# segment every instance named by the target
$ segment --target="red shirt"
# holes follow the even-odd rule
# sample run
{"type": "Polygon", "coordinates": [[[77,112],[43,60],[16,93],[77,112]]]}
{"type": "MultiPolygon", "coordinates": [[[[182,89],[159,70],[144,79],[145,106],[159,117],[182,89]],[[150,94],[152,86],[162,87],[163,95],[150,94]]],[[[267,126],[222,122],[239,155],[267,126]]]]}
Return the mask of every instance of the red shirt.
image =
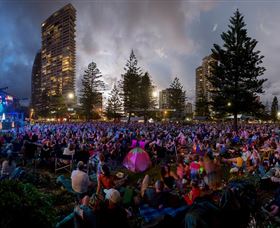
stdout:
{"type": "Polygon", "coordinates": [[[200,168],[200,164],[197,162],[191,162],[190,166],[191,170],[196,170],[197,172],[200,168]]]}
{"type": "Polygon", "coordinates": [[[189,205],[192,205],[194,201],[197,197],[199,197],[201,192],[199,188],[195,188],[191,190],[190,193],[185,195],[184,198],[185,202],[189,205]]]}
{"type": "Polygon", "coordinates": [[[113,181],[111,177],[107,177],[102,174],[100,174],[98,178],[98,180],[99,180],[101,184],[104,189],[109,189],[114,187],[114,185],[113,181]]]}

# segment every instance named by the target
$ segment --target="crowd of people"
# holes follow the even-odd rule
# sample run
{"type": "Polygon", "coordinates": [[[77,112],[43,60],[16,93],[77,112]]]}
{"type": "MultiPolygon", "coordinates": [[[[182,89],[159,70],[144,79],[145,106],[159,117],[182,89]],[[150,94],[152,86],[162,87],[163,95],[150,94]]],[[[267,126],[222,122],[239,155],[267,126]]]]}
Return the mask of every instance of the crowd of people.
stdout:
{"type": "MultiPolygon", "coordinates": [[[[73,213],[73,218],[77,218],[83,224],[91,224],[91,227],[110,227],[120,225],[120,227],[128,227],[127,218],[131,217],[132,212],[128,208],[135,207],[139,208],[144,204],[159,210],[163,208],[172,207],[192,206],[197,199],[203,197],[210,192],[221,191],[227,184],[227,178],[225,174],[228,170],[231,175],[241,176],[245,174],[258,175],[264,178],[272,170],[276,170],[280,162],[280,128],[275,125],[242,124],[236,132],[230,124],[214,124],[210,123],[187,125],[172,123],[157,123],[147,124],[133,123],[129,124],[119,123],[95,122],[93,123],[75,123],[39,124],[31,125],[1,133],[0,140],[1,157],[5,158],[1,167],[1,179],[7,179],[11,178],[18,165],[25,166],[36,158],[46,167],[52,167],[54,160],[59,158],[62,163],[67,163],[66,156],[70,156],[76,163],[76,169],[72,171],[71,178],[72,188],[77,194],[78,204],[73,213]],[[140,147],[149,153],[153,166],[158,168],[159,178],[155,179],[146,171],[144,178],[135,185],[132,199],[127,206],[122,204],[126,193],[122,192],[124,185],[119,183],[112,173],[121,165],[124,158],[131,149],[136,147],[140,147]],[[90,173],[95,173],[95,179],[90,178],[90,173]],[[98,207],[91,205],[92,200],[98,207]]],[[[275,216],[279,213],[280,203],[276,199],[268,209],[271,216],[275,216]]],[[[272,182],[280,182],[280,172],[275,171],[269,177],[272,182]]]]}

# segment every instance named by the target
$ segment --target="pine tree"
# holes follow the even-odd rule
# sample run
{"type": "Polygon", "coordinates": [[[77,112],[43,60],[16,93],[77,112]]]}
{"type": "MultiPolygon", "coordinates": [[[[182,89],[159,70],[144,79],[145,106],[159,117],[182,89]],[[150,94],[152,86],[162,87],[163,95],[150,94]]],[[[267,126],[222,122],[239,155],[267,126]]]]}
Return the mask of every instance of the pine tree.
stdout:
{"type": "Polygon", "coordinates": [[[51,102],[51,104],[55,104],[53,105],[52,106],[52,111],[51,116],[58,118],[65,118],[67,114],[67,107],[66,102],[64,97],[60,95],[61,96],[57,95],[58,96],[53,96],[50,98],[51,102]]]}
{"type": "Polygon", "coordinates": [[[130,122],[131,114],[133,112],[140,108],[139,107],[140,90],[141,76],[142,74],[140,69],[137,65],[138,62],[134,53],[132,49],[130,56],[130,57],[126,64],[125,69],[124,67],[125,72],[122,76],[121,89],[122,87],[122,96],[124,107],[124,111],[129,114],[128,122],[130,122]]]}
{"type": "Polygon", "coordinates": [[[104,90],[104,82],[100,79],[102,75],[100,71],[97,67],[96,63],[92,62],[88,65],[87,71],[86,69],[85,71],[82,80],[82,88],[80,92],[80,100],[82,107],[83,113],[87,120],[91,119],[93,116],[95,107],[99,102],[100,104],[100,97],[101,99],[100,92],[103,88],[104,90]]]}
{"type": "Polygon", "coordinates": [[[175,77],[169,88],[170,92],[171,92],[170,101],[170,105],[172,109],[175,109],[174,115],[175,117],[181,119],[183,116],[182,117],[183,111],[184,113],[186,97],[185,92],[182,85],[177,77],[175,77]]]}
{"type": "Polygon", "coordinates": [[[140,86],[140,90],[139,103],[139,107],[144,117],[144,121],[147,122],[148,112],[149,109],[154,109],[155,107],[155,98],[153,97],[153,93],[154,87],[151,80],[150,76],[148,72],[146,72],[141,78],[140,86]]]}
{"type": "Polygon", "coordinates": [[[118,88],[115,84],[109,96],[107,105],[106,110],[106,114],[108,119],[114,118],[113,119],[115,120],[121,116],[122,108],[122,104],[120,96],[120,93],[118,88]]]}
{"type": "Polygon", "coordinates": [[[271,119],[275,122],[277,121],[278,117],[278,100],[276,96],[273,98],[273,99],[271,107],[271,119]]]}
{"type": "Polygon", "coordinates": [[[260,55],[260,51],[256,51],[254,50],[257,44],[257,40],[248,37],[243,17],[238,10],[234,14],[234,15],[230,20],[229,30],[222,33],[221,37],[224,42],[222,47],[216,44],[212,50],[212,54],[217,63],[212,65],[212,76],[207,78],[214,88],[211,92],[213,95],[213,101],[212,103],[214,111],[220,114],[223,113],[232,113],[234,116],[234,129],[237,130],[237,113],[246,113],[251,114],[260,109],[261,105],[258,98],[258,94],[263,93],[262,85],[267,79],[259,79],[260,76],[264,74],[265,68],[260,66],[262,63],[263,56],[260,55]]]}

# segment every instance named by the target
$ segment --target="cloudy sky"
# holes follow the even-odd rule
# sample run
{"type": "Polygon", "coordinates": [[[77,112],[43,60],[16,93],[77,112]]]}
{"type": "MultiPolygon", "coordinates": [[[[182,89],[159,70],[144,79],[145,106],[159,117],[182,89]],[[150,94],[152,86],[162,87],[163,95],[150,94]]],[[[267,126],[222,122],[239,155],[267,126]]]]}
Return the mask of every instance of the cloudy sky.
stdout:
{"type": "Polygon", "coordinates": [[[79,79],[87,65],[92,61],[96,62],[104,76],[109,88],[120,79],[126,62],[132,49],[134,49],[140,66],[150,73],[158,90],[168,87],[175,76],[179,77],[186,91],[190,101],[194,101],[195,75],[195,68],[200,65],[203,57],[210,54],[213,43],[221,44],[220,34],[226,30],[229,19],[237,8],[244,14],[249,35],[259,41],[258,48],[265,57],[263,64],[266,68],[265,77],[269,79],[265,86],[265,93],[261,99],[270,101],[274,95],[280,96],[280,71],[279,64],[280,44],[279,40],[280,32],[280,1],[274,0],[243,0],[239,1],[229,0],[225,1],[189,0],[81,0],[77,1],[51,0],[0,0],[0,87],[8,86],[10,92],[22,98],[25,97],[30,98],[32,66],[36,52],[41,48],[41,35],[40,26],[42,22],[58,9],[71,2],[77,10],[77,30],[76,34],[77,52],[77,66],[76,70],[77,88],[79,84],[79,79]]]}

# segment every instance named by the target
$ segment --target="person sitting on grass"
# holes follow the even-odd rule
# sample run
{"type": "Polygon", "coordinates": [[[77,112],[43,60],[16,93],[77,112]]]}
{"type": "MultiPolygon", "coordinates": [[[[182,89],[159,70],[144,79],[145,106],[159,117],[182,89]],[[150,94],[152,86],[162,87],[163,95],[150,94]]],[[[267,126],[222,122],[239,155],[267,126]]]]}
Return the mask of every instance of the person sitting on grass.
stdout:
{"type": "Polygon", "coordinates": [[[97,195],[100,194],[102,189],[108,189],[113,188],[115,184],[113,178],[113,177],[110,173],[109,167],[108,166],[104,164],[105,165],[101,166],[101,172],[99,176],[98,177],[98,181],[96,193],[97,195]]]}
{"type": "Polygon", "coordinates": [[[72,224],[74,221],[74,227],[93,228],[97,228],[97,219],[96,212],[90,205],[90,199],[88,195],[87,195],[82,198],[81,203],[76,205],[73,212],[71,213],[67,216],[61,221],[56,224],[56,228],[63,227],[69,227],[66,225],[70,225],[70,221],[72,224]]]}
{"type": "Polygon", "coordinates": [[[109,189],[104,189],[105,197],[105,202],[98,212],[98,227],[106,228],[119,227],[124,228],[128,228],[129,226],[127,220],[128,215],[126,211],[122,206],[121,203],[122,199],[120,194],[118,190],[111,188],[109,189]]]}
{"type": "Polygon", "coordinates": [[[72,186],[73,190],[77,193],[84,194],[86,194],[88,191],[93,185],[93,184],[89,179],[88,173],[84,172],[84,163],[81,161],[79,161],[77,165],[77,169],[73,171],[72,170],[71,178],[72,186]]]}
{"type": "Polygon", "coordinates": [[[239,156],[232,158],[226,159],[222,159],[222,161],[227,163],[231,163],[232,167],[230,170],[230,173],[236,173],[242,171],[243,165],[244,167],[244,162],[241,154],[240,156],[239,156]]]}
{"type": "Polygon", "coordinates": [[[190,164],[190,174],[191,180],[196,179],[199,177],[200,166],[199,159],[199,155],[195,155],[194,158],[194,162],[193,160],[190,164]]]}
{"type": "Polygon", "coordinates": [[[16,168],[16,164],[12,156],[13,155],[9,155],[7,159],[2,162],[2,167],[1,172],[0,179],[6,179],[10,178],[11,174],[13,173],[16,168]]]}
{"type": "Polygon", "coordinates": [[[161,178],[165,186],[166,187],[170,190],[174,188],[175,186],[176,188],[176,181],[180,179],[178,177],[172,170],[171,172],[170,167],[169,165],[165,165],[161,167],[161,178]]]}
{"type": "Polygon", "coordinates": [[[164,185],[163,181],[159,180],[157,180],[154,185],[154,187],[152,187],[145,189],[145,191],[143,197],[145,203],[154,208],[160,209],[165,207],[168,205],[169,193],[168,191],[164,191],[164,185]]]}
{"type": "Polygon", "coordinates": [[[187,193],[184,197],[185,202],[189,205],[192,205],[196,198],[200,196],[201,195],[201,191],[198,185],[198,181],[196,180],[192,180],[191,183],[191,190],[188,194],[187,193]]]}
{"type": "Polygon", "coordinates": [[[280,188],[278,188],[275,193],[275,195],[273,201],[268,204],[265,208],[265,212],[267,212],[268,213],[270,217],[274,217],[279,216],[280,208],[280,188]]]}

